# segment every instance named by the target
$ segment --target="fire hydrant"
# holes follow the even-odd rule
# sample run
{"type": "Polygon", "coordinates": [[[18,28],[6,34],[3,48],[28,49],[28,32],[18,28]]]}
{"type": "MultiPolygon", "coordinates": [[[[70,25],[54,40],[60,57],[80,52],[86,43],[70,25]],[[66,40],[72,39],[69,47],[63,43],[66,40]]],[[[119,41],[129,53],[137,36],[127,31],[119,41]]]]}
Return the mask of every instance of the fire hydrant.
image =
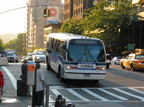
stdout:
{"type": "Polygon", "coordinates": [[[63,96],[62,95],[58,95],[57,99],[56,97],[55,107],[63,107],[65,105],[66,99],[61,97],[63,96]]]}

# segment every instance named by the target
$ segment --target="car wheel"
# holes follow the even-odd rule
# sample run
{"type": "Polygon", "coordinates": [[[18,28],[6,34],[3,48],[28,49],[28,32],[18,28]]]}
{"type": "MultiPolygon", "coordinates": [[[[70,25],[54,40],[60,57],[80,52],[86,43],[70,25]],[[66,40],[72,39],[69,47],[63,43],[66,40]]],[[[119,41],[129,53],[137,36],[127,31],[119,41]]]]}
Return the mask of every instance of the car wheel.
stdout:
{"type": "Polygon", "coordinates": [[[125,69],[125,65],[124,67],[122,63],[121,64],[121,68],[124,69],[125,69]]]}
{"type": "Polygon", "coordinates": [[[135,71],[135,69],[131,63],[131,71],[135,71]]]}

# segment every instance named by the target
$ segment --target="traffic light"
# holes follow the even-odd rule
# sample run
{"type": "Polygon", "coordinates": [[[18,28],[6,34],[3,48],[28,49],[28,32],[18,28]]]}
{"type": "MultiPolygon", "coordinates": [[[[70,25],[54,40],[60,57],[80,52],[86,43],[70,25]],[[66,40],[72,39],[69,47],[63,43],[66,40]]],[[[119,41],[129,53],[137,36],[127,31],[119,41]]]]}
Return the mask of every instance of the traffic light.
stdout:
{"type": "Polygon", "coordinates": [[[47,9],[44,9],[44,11],[43,15],[46,19],[47,15],[47,9]]]}
{"type": "Polygon", "coordinates": [[[43,16],[46,18],[51,16],[51,10],[47,8],[45,9],[44,10],[43,16]]]}
{"type": "Polygon", "coordinates": [[[47,17],[50,17],[51,15],[51,10],[49,9],[47,9],[47,17]]]}

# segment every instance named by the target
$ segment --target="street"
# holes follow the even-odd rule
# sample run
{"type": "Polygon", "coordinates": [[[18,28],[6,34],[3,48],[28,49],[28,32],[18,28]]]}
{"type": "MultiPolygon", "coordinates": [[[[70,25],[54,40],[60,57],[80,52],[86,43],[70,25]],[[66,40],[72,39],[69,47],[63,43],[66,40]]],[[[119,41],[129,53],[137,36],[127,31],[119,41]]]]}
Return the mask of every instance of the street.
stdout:
{"type": "MultiPolygon", "coordinates": [[[[69,80],[62,84],[58,78],[56,78],[56,73],[53,71],[48,71],[47,72],[45,63],[41,63],[41,68],[44,74],[46,84],[49,86],[49,103],[50,105],[54,105],[56,99],[59,94],[60,94],[66,99],[66,103],[71,103],[75,104],[76,107],[132,107],[143,107],[144,103],[144,71],[131,71],[128,69],[121,69],[120,65],[110,65],[110,67],[107,71],[107,75],[105,80],[100,80],[99,83],[95,83],[91,81],[79,81],[69,80]]],[[[20,79],[21,71],[21,64],[23,63],[9,63],[9,65],[7,66],[0,66],[0,71],[1,69],[4,73],[5,78],[7,81],[7,86],[12,86],[16,91],[16,85],[13,78],[11,80],[12,76],[16,79],[14,80],[18,80],[20,79]],[[10,71],[10,73],[6,73],[6,69],[10,71]],[[12,75],[9,74],[11,73],[12,75]]],[[[6,87],[6,91],[7,91],[11,88],[6,87]]]]}

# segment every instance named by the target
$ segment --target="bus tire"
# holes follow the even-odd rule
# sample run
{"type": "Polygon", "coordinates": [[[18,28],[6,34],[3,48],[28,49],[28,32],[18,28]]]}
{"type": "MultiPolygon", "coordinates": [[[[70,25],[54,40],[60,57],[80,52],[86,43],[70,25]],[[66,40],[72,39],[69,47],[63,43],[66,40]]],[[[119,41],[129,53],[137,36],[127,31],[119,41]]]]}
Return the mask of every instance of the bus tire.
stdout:
{"type": "Polygon", "coordinates": [[[48,56],[47,59],[46,63],[47,67],[47,70],[51,70],[51,69],[50,65],[48,61],[48,56]]]}
{"type": "Polygon", "coordinates": [[[100,81],[98,80],[93,80],[93,83],[98,83],[100,81]]]}
{"type": "Polygon", "coordinates": [[[58,76],[61,82],[65,82],[65,79],[62,77],[61,68],[59,67],[57,78],[58,76]]]}

